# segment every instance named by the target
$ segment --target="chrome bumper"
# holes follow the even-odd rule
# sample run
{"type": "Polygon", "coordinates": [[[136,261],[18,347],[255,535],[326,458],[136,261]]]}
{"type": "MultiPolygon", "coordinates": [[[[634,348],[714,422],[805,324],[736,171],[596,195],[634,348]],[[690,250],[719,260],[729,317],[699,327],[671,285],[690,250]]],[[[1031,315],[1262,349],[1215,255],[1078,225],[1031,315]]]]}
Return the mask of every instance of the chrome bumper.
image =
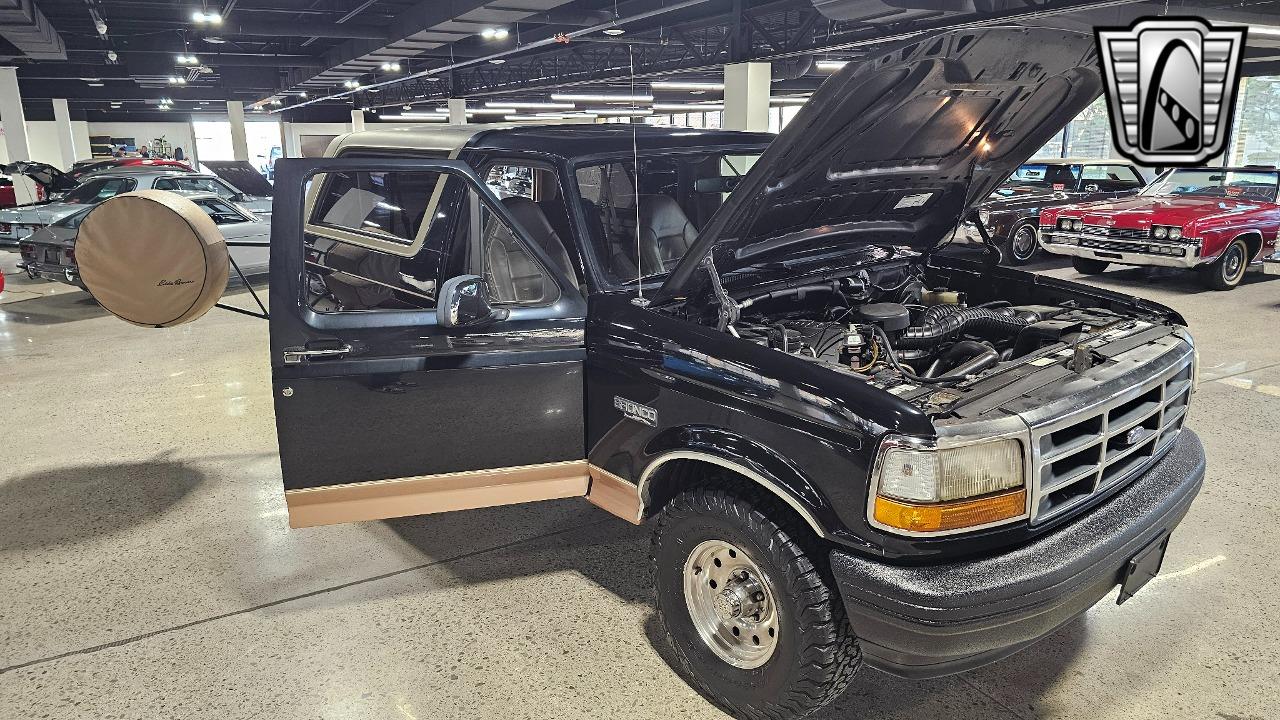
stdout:
{"type": "Polygon", "coordinates": [[[1280,252],[1263,259],[1263,269],[1265,274],[1270,275],[1280,275],[1280,252]]]}
{"type": "Polygon", "coordinates": [[[1185,243],[1151,243],[1140,240],[1117,240],[1103,236],[1076,232],[1064,232],[1052,227],[1041,227],[1039,242],[1042,249],[1051,253],[1098,260],[1117,264],[1191,268],[1204,264],[1209,260],[1198,256],[1198,246],[1185,243]],[[1134,248],[1149,245],[1181,246],[1186,254],[1179,256],[1139,251],[1134,248]]]}

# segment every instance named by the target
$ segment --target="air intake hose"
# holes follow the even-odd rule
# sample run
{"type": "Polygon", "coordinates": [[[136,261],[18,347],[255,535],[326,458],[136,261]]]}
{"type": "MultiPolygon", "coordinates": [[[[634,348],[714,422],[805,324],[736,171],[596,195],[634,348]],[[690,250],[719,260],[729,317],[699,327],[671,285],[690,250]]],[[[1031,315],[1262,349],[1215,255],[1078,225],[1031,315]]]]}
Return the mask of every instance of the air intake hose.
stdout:
{"type": "MultiPolygon", "coordinates": [[[[907,329],[895,343],[896,348],[903,350],[922,350],[933,351],[941,344],[966,334],[993,340],[1001,340],[1013,335],[1029,324],[1028,320],[1018,316],[1009,308],[972,307],[956,311],[939,318],[907,329]]],[[[930,320],[927,313],[924,320],[930,320]]],[[[905,355],[911,357],[913,353],[905,355]]]]}

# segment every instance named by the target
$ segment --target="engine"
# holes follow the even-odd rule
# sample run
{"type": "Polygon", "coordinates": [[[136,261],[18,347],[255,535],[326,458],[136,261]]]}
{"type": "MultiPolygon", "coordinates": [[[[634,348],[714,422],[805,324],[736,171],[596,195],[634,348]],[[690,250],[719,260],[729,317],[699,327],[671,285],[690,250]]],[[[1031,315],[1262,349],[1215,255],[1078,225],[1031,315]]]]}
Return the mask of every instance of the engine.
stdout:
{"type": "Polygon", "coordinates": [[[779,290],[740,301],[738,320],[724,329],[739,337],[784,352],[860,375],[876,385],[895,391],[962,384],[1033,357],[1044,348],[1072,342],[1131,319],[1105,309],[1077,307],[1072,301],[1058,305],[1015,305],[1006,301],[969,298],[964,292],[929,286],[923,276],[909,267],[895,276],[877,277],[864,270],[852,277],[779,290]]]}

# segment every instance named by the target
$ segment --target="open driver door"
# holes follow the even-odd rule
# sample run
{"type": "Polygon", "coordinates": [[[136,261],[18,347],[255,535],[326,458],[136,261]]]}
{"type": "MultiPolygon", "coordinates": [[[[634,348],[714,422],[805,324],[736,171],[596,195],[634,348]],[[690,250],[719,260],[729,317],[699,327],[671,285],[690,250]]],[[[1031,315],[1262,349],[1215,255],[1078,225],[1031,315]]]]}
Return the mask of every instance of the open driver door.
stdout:
{"type": "Polygon", "coordinates": [[[280,160],[277,165],[271,246],[270,329],[272,384],[285,496],[293,528],[587,495],[590,483],[585,448],[583,410],[586,301],[572,269],[556,265],[545,248],[530,240],[497,198],[462,161],[377,158],[280,160]]]}

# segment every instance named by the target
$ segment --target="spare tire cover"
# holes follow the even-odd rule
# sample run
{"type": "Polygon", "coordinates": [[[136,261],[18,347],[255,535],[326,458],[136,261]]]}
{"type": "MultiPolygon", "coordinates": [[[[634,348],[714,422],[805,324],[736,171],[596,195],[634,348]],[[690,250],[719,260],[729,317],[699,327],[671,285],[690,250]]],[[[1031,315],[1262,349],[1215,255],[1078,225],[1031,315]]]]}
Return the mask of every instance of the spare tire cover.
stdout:
{"type": "Polygon", "coordinates": [[[167,327],[195,320],[205,314],[224,293],[230,267],[224,237],[212,219],[190,199],[166,191],[144,190],[123,194],[104,201],[87,215],[79,227],[75,250],[81,278],[92,295],[108,311],[130,323],[152,327],[167,327]]]}

